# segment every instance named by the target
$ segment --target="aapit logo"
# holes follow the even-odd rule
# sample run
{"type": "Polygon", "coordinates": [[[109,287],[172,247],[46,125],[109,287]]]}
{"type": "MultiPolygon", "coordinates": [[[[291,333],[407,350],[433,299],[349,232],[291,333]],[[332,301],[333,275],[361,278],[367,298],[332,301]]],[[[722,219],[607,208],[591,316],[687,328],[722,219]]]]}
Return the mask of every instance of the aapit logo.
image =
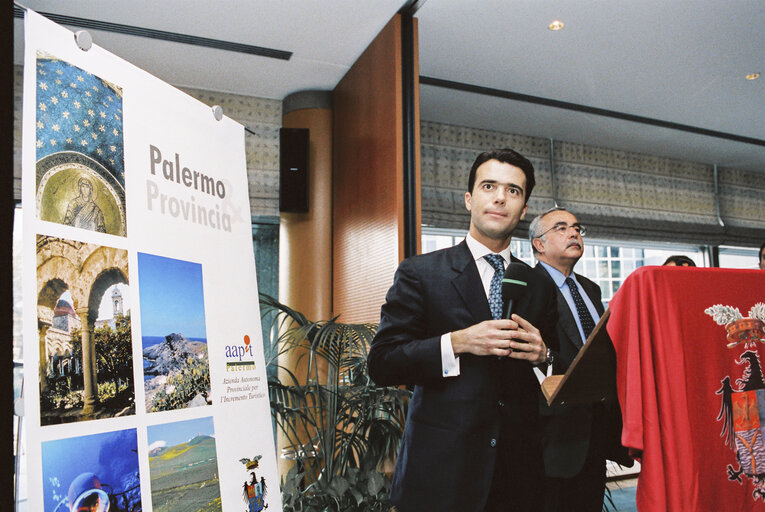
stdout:
{"type": "Polygon", "coordinates": [[[244,335],[243,342],[241,345],[226,345],[225,348],[226,363],[227,371],[241,371],[254,370],[255,368],[254,353],[249,335],[244,335]]]}

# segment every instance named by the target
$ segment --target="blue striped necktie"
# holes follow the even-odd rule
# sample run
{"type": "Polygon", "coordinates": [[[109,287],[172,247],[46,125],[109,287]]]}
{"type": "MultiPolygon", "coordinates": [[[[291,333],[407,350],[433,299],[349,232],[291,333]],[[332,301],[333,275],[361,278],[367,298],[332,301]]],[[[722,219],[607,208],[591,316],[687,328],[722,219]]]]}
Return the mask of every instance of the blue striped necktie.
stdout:
{"type": "Polygon", "coordinates": [[[570,291],[575,304],[580,321],[584,332],[585,342],[589,337],[595,326],[595,323],[581,295],[575,282],[571,277],[567,277],[565,281],[570,291]]]}

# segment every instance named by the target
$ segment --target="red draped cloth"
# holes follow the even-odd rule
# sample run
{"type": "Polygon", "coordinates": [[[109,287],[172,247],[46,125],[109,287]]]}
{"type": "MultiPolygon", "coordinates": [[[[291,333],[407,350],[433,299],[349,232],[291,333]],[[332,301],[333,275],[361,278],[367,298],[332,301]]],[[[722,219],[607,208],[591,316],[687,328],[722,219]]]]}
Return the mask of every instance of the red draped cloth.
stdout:
{"type": "Polygon", "coordinates": [[[638,511],[738,511],[765,510],[765,387],[761,363],[765,338],[765,290],[765,271],[671,267],[642,267],[629,276],[609,304],[610,316],[607,328],[617,353],[617,387],[624,423],[622,442],[642,464],[637,490],[638,511]]]}

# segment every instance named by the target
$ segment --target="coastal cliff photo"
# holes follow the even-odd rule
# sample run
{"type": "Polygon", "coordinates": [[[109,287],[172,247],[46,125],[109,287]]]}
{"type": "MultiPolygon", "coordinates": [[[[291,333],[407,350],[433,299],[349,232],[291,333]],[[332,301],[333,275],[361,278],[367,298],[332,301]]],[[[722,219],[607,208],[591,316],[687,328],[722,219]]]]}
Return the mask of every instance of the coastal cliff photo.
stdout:
{"type": "Polygon", "coordinates": [[[139,292],[140,300],[145,399],[146,411],[151,412],[209,405],[211,401],[209,368],[204,307],[202,268],[200,264],[142,253],[138,253],[139,292]]]}

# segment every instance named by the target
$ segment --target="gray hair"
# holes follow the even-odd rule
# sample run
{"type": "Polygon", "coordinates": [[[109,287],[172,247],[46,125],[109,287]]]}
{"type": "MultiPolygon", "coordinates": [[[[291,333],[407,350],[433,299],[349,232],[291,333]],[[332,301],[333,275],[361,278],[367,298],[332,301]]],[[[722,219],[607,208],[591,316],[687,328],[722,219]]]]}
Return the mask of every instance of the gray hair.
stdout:
{"type": "Polygon", "coordinates": [[[528,234],[532,249],[534,255],[538,253],[536,248],[534,247],[533,240],[540,237],[542,231],[540,226],[542,218],[551,213],[558,211],[563,211],[571,213],[565,207],[556,206],[551,208],[539,215],[534,218],[529,225],[528,234]]]}

